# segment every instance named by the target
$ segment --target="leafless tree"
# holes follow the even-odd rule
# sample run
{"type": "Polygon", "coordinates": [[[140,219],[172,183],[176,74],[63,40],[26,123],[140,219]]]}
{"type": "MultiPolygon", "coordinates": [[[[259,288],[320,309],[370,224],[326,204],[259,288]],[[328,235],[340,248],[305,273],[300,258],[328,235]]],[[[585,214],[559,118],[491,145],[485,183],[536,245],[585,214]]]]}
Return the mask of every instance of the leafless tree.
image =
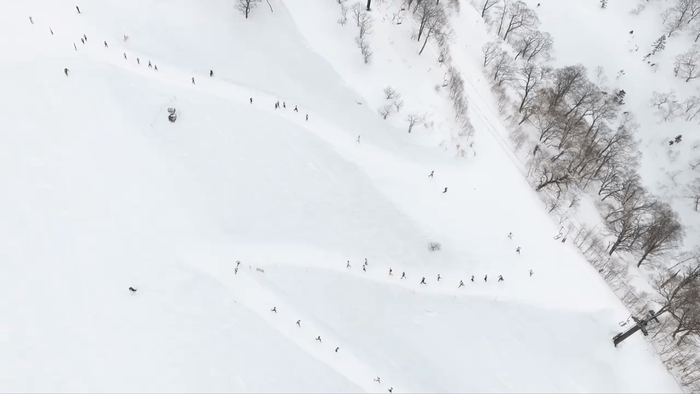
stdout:
{"type": "Polygon", "coordinates": [[[527,63],[519,69],[515,85],[521,98],[518,110],[519,114],[525,112],[524,119],[519,123],[523,123],[526,118],[529,109],[535,100],[535,92],[539,89],[541,84],[547,80],[552,68],[539,66],[533,63],[527,63]]]}
{"type": "Polygon", "coordinates": [[[486,17],[486,13],[494,6],[498,4],[501,0],[484,0],[480,8],[481,8],[481,17],[484,18],[486,17]]]}
{"type": "Polygon", "coordinates": [[[536,30],[527,34],[522,38],[516,41],[513,45],[514,48],[517,52],[515,59],[516,60],[521,56],[525,61],[530,62],[536,60],[537,58],[541,58],[546,61],[550,59],[551,55],[550,53],[553,47],[553,39],[549,33],[536,30]]]}
{"type": "Polygon", "coordinates": [[[253,8],[255,8],[260,0],[238,0],[237,8],[240,12],[244,14],[246,19],[247,19],[249,15],[253,8]]]}
{"type": "Polygon", "coordinates": [[[509,35],[512,33],[514,34],[519,31],[534,31],[540,23],[536,13],[531,9],[527,5],[525,2],[518,0],[513,3],[508,9],[508,18],[507,16],[503,37],[504,41],[507,41],[509,35]]]}
{"type": "Polygon", "coordinates": [[[385,104],[385,105],[379,108],[378,111],[382,118],[386,120],[388,117],[393,111],[393,104],[385,104]]]}
{"type": "Polygon", "coordinates": [[[671,315],[677,324],[671,333],[671,338],[676,339],[678,334],[682,335],[677,342],[678,346],[687,336],[692,334],[696,335],[700,334],[700,256],[696,251],[694,256],[690,258],[691,262],[678,269],[668,270],[661,274],[654,282],[654,287],[662,299],[662,308],[657,312],[657,316],[667,312],[671,315]]]}
{"type": "Polygon", "coordinates": [[[424,29],[425,33],[425,39],[423,44],[418,54],[421,55],[427,44],[428,40],[432,37],[437,37],[445,34],[445,29],[448,24],[447,18],[442,7],[437,6],[437,9],[433,18],[429,20],[424,29]]]}
{"type": "Polygon", "coordinates": [[[365,37],[356,36],[355,41],[358,47],[361,51],[362,56],[365,64],[369,64],[371,60],[373,53],[371,50],[369,43],[366,39],[365,37]]]}
{"type": "Polygon", "coordinates": [[[682,106],[685,113],[685,120],[690,121],[694,119],[700,112],[700,97],[696,96],[692,96],[683,102],[682,106]]]}
{"type": "Polygon", "coordinates": [[[338,21],[339,25],[340,23],[342,27],[343,26],[347,23],[347,14],[349,10],[345,4],[344,3],[340,5],[340,10],[341,16],[338,21]]]}
{"type": "Polygon", "coordinates": [[[510,14],[510,10],[513,4],[513,0],[502,0],[496,8],[498,15],[497,19],[490,23],[494,26],[497,22],[498,26],[497,35],[500,37],[505,23],[510,14]]]}
{"type": "Polygon", "coordinates": [[[483,46],[482,50],[484,54],[484,58],[483,67],[487,67],[490,62],[500,53],[500,48],[498,42],[489,42],[483,46]]]}
{"type": "Polygon", "coordinates": [[[417,114],[409,114],[406,118],[406,120],[409,124],[408,133],[411,133],[412,130],[415,125],[420,123],[424,123],[425,121],[425,117],[417,114]]]}
{"type": "Polygon", "coordinates": [[[690,50],[676,57],[674,70],[678,76],[685,78],[685,83],[693,79],[700,77],[700,52],[697,46],[693,46],[690,50]]]}
{"type": "Polygon", "coordinates": [[[360,25],[360,17],[363,11],[363,7],[361,3],[359,2],[355,2],[351,7],[352,14],[358,28],[360,25]]]}
{"type": "Polygon", "coordinates": [[[700,0],[678,0],[675,6],[667,10],[665,25],[667,36],[670,38],[675,32],[684,30],[694,20],[700,15],[700,0]]]}
{"type": "Polygon", "coordinates": [[[396,100],[394,100],[393,105],[397,113],[402,109],[404,105],[404,101],[400,99],[396,100]]]}
{"type": "Polygon", "coordinates": [[[514,80],[517,70],[512,59],[509,54],[505,51],[501,51],[496,58],[491,69],[491,73],[494,82],[497,86],[501,86],[504,82],[508,82],[514,80]]]}
{"type": "Polygon", "coordinates": [[[649,223],[647,229],[642,235],[640,242],[640,247],[642,252],[642,256],[637,263],[638,268],[646,260],[648,256],[658,255],[677,248],[681,245],[685,234],[684,230],[677,213],[676,214],[668,204],[659,202],[654,205],[649,223]]]}
{"type": "Polygon", "coordinates": [[[420,41],[425,30],[429,26],[433,23],[434,19],[445,14],[441,6],[430,1],[422,1],[417,3],[414,13],[416,17],[419,24],[418,29],[417,41],[420,41]]]}
{"type": "Polygon", "coordinates": [[[372,18],[370,16],[367,12],[363,11],[360,15],[358,19],[359,33],[359,37],[364,38],[367,34],[371,33],[371,31],[373,24],[372,18]]]}
{"type": "Polygon", "coordinates": [[[693,202],[693,209],[697,212],[700,206],[700,178],[696,178],[691,184],[687,186],[688,192],[688,196],[693,202]]]}
{"type": "Polygon", "coordinates": [[[386,99],[389,100],[399,99],[402,95],[394,89],[394,88],[390,86],[386,86],[383,91],[386,99]]]}

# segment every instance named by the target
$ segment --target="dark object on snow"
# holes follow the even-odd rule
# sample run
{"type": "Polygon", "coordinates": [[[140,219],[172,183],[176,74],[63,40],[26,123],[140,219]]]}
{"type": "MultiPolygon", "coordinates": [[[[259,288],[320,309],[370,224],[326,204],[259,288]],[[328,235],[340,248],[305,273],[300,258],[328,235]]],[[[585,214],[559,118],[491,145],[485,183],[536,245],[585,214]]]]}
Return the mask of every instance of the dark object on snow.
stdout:
{"type": "Polygon", "coordinates": [[[286,102],[283,102],[283,108],[287,109],[286,108],[286,102]]]}
{"type": "Polygon", "coordinates": [[[277,313],[276,307],[274,307],[270,310],[273,312],[277,313]]]}
{"type": "Polygon", "coordinates": [[[430,175],[427,177],[433,178],[434,174],[434,171],[431,171],[430,175]]]}
{"type": "Polygon", "coordinates": [[[85,33],[83,36],[83,37],[87,43],[88,39],[85,33]]]}
{"type": "Polygon", "coordinates": [[[529,271],[530,278],[532,276],[533,274],[534,273],[532,269],[529,271]]]}
{"type": "Polygon", "coordinates": [[[74,50],[77,51],[77,47],[75,43],[73,43],[74,47],[74,50]]]}
{"type": "Polygon", "coordinates": [[[76,6],[77,11],[80,15],[81,13],[79,6],[76,6]]]}
{"type": "Polygon", "coordinates": [[[31,24],[34,24],[33,19],[30,15],[29,19],[31,24]]]}
{"type": "Polygon", "coordinates": [[[425,277],[422,277],[420,284],[426,284],[425,279],[425,277]]]}
{"type": "Polygon", "coordinates": [[[125,60],[126,58],[127,60],[127,56],[126,53],[123,54],[125,60]]]}
{"type": "Polygon", "coordinates": [[[54,33],[52,29],[53,28],[49,28],[51,35],[54,35],[54,33]]]}
{"type": "Polygon", "coordinates": [[[84,38],[81,38],[82,45],[83,44],[85,44],[85,42],[84,38]]]}
{"type": "Polygon", "coordinates": [[[172,107],[169,107],[167,110],[169,114],[168,119],[171,123],[174,123],[177,119],[176,109],[172,107]]]}
{"type": "Polygon", "coordinates": [[[346,268],[351,268],[351,266],[349,262],[349,261],[348,259],[346,266],[346,268]]]}
{"type": "Polygon", "coordinates": [[[504,279],[502,275],[499,275],[498,280],[498,282],[504,281],[504,279]]]}
{"type": "Polygon", "coordinates": [[[137,59],[137,64],[140,64],[140,58],[137,57],[136,61],[137,59]]]}
{"type": "Polygon", "coordinates": [[[366,272],[366,267],[367,266],[363,265],[363,271],[366,272]]]}
{"type": "Polygon", "coordinates": [[[389,275],[393,275],[393,271],[390,267],[389,271],[389,275]]]}
{"type": "Polygon", "coordinates": [[[158,71],[158,69],[157,65],[154,65],[154,70],[157,71],[158,71]]]}
{"type": "Polygon", "coordinates": [[[443,192],[443,194],[446,193],[448,188],[446,186],[443,192]]]}
{"type": "Polygon", "coordinates": [[[210,77],[213,77],[213,70],[210,70],[210,77]]]}
{"type": "Polygon", "coordinates": [[[253,103],[253,99],[251,97],[250,99],[250,103],[252,104],[253,103]]]}
{"type": "Polygon", "coordinates": [[[458,287],[459,288],[460,288],[464,286],[464,284],[462,280],[461,279],[458,287]]]}
{"type": "Polygon", "coordinates": [[[151,68],[152,68],[152,65],[151,61],[148,61],[148,67],[151,68]]]}
{"type": "Polygon", "coordinates": [[[381,383],[380,377],[376,377],[378,378],[374,379],[375,382],[380,383],[381,383]]]}
{"type": "Polygon", "coordinates": [[[307,113],[306,116],[306,121],[308,121],[309,117],[307,113]]]}
{"type": "Polygon", "coordinates": [[[298,112],[298,109],[296,105],[295,106],[294,111],[297,112],[298,112]]]}
{"type": "Polygon", "coordinates": [[[300,327],[300,320],[297,320],[296,324],[300,327]]]}
{"type": "Polygon", "coordinates": [[[406,276],[405,272],[402,272],[402,276],[401,279],[407,278],[406,277],[406,276]]]}
{"type": "Polygon", "coordinates": [[[487,273],[484,278],[484,281],[487,282],[487,275],[488,277],[487,273]]]}
{"type": "Polygon", "coordinates": [[[129,286],[129,291],[133,293],[134,293],[138,290],[136,288],[130,287],[129,286]]]}
{"type": "Polygon", "coordinates": [[[393,387],[390,387],[388,390],[389,393],[392,393],[393,391],[393,387]]]}
{"type": "Polygon", "coordinates": [[[472,275],[471,278],[471,282],[474,282],[474,275],[472,275]]]}
{"type": "Polygon", "coordinates": [[[337,353],[339,349],[339,347],[336,347],[335,352],[337,353]]]}
{"type": "Polygon", "coordinates": [[[437,281],[439,282],[441,278],[440,274],[438,274],[437,277],[437,281]]]}
{"type": "Polygon", "coordinates": [[[521,247],[517,247],[516,250],[516,251],[519,255],[521,252],[521,247]]]}
{"type": "Polygon", "coordinates": [[[104,41],[104,44],[105,48],[108,48],[108,45],[106,41],[104,41]]]}
{"type": "Polygon", "coordinates": [[[64,72],[66,76],[68,76],[69,70],[68,68],[64,68],[64,72]]]}
{"type": "Polygon", "coordinates": [[[191,80],[193,85],[194,83],[195,85],[195,79],[193,76],[191,80]]]}
{"type": "Polygon", "coordinates": [[[322,342],[321,338],[319,335],[315,340],[320,341],[318,342],[322,342]]]}

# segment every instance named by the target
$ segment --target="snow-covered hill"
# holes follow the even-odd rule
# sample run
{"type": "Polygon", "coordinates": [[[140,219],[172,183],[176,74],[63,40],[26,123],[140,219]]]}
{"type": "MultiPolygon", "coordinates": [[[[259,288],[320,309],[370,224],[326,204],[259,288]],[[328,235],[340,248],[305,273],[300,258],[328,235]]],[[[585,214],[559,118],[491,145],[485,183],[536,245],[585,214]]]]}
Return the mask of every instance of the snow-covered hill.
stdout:
{"type": "MultiPolygon", "coordinates": [[[[80,392],[361,392],[678,392],[679,388],[641,337],[632,337],[616,350],[610,341],[629,314],[573,246],[550,239],[558,230],[491,129],[499,126],[485,104],[472,106],[476,153],[465,159],[452,154],[453,123],[450,103],[432,87],[442,81],[444,71],[427,51],[419,58],[409,23],[392,24],[393,3],[374,4],[373,63],[365,66],[352,39],[354,27],[337,25],[337,4],[303,0],[262,2],[247,21],[229,1],[86,0],[78,5],[62,0],[28,0],[6,7],[0,15],[0,106],[2,113],[0,139],[0,289],[0,390],[80,392]],[[406,109],[384,121],[376,112],[386,84],[402,91],[406,109]],[[411,111],[429,112],[432,123],[407,133],[403,117],[411,111]],[[167,107],[176,107],[179,117],[175,124],[167,121],[167,107]],[[440,251],[429,251],[430,242],[441,243],[440,251]]],[[[465,67],[471,64],[467,53],[455,47],[455,60],[465,67]]]]}

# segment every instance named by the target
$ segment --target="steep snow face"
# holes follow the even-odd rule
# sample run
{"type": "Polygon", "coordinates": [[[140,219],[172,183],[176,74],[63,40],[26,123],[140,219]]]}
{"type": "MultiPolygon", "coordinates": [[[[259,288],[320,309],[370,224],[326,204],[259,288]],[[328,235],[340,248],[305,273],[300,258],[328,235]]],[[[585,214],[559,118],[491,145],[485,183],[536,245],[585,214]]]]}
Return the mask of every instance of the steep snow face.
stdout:
{"type": "MultiPolygon", "coordinates": [[[[334,17],[332,10],[303,2],[262,2],[247,21],[227,1],[87,1],[78,6],[64,0],[33,0],[14,5],[0,15],[0,49],[7,59],[0,64],[2,123],[0,147],[0,285],[6,295],[0,301],[0,387],[8,391],[156,391],[295,392],[538,391],[678,391],[677,387],[641,338],[628,339],[621,349],[613,349],[610,340],[628,314],[601,280],[570,245],[550,240],[557,229],[488,129],[494,114],[474,116],[478,157],[451,158],[435,145],[446,137],[452,116],[445,100],[428,83],[409,89],[428,69],[405,67],[403,76],[392,79],[414,108],[431,107],[437,125],[406,133],[400,116],[385,123],[374,111],[392,57],[377,54],[375,69],[358,62],[348,68],[338,64],[337,48],[308,36],[306,25],[334,17]],[[167,122],[167,107],[177,108],[178,121],[167,122]],[[428,242],[440,242],[440,251],[428,251],[428,242]],[[359,72],[373,77],[360,86],[359,72]],[[273,108],[279,99],[287,109],[273,108]]],[[[416,58],[410,36],[385,24],[383,30],[408,63],[416,58]]],[[[344,31],[327,28],[339,46],[356,51],[344,31]]],[[[376,7],[376,23],[393,9],[376,7]]]]}

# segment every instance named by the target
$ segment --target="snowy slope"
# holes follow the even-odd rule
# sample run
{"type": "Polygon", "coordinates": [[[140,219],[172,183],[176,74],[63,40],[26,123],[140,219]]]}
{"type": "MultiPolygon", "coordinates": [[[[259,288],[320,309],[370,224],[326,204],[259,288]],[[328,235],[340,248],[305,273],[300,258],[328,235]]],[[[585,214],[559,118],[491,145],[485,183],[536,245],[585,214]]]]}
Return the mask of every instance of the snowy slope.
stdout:
{"type": "Polygon", "coordinates": [[[226,1],[84,1],[79,8],[65,0],[32,0],[13,5],[0,15],[2,64],[0,180],[4,186],[0,199],[0,283],[6,295],[0,302],[0,387],[2,391],[353,392],[518,391],[678,392],[678,387],[642,339],[633,337],[617,350],[610,343],[628,313],[572,246],[550,241],[557,229],[500,144],[488,131],[494,114],[474,114],[476,157],[458,159],[449,154],[451,115],[448,102],[431,88],[444,74],[429,56],[418,57],[406,23],[398,29],[384,18],[394,5],[375,8],[375,63],[363,65],[348,28],[337,25],[332,5],[303,0],[260,4],[247,21],[226,1]],[[407,108],[432,112],[435,126],[407,134],[400,116],[384,121],[375,112],[385,84],[395,84],[404,94],[407,108]],[[173,125],[166,120],[166,107],[177,107],[180,117],[173,125]],[[442,251],[428,252],[428,242],[441,242],[442,251]],[[273,109],[276,100],[287,102],[287,109],[273,109]]]}

